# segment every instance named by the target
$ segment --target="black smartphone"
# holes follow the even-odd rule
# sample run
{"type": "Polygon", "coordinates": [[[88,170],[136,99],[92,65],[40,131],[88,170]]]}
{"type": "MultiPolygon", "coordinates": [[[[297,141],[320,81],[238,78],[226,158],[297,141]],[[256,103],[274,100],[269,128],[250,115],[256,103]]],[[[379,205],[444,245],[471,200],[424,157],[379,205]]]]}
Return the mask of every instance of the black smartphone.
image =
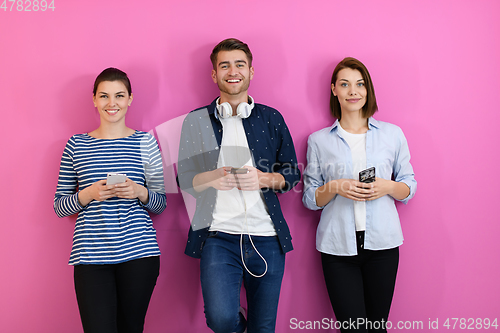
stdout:
{"type": "Polygon", "coordinates": [[[365,183],[370,183],[375,181],[375,167],[371,167],[371,168],[366,169],[359,172],[359,181],[365,183]]]}

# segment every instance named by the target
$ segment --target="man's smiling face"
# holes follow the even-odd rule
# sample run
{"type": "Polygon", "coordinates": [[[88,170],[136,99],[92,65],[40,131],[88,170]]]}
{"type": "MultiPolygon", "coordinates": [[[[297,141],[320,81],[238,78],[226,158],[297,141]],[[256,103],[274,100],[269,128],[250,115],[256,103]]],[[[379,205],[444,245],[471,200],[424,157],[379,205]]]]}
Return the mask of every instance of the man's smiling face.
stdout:
{"type": "Polygon", "coordinates": [[[244,52],[240,50],[235,50],[231,51],[220,51],[217,56],[216,69],[212,70],[212,80],[217,84],[222,96],[224,94],[235,96],[246,93],[249,87],[250,82],[253,78],[254,70],[249,64],[248,58],[244,52]]]}

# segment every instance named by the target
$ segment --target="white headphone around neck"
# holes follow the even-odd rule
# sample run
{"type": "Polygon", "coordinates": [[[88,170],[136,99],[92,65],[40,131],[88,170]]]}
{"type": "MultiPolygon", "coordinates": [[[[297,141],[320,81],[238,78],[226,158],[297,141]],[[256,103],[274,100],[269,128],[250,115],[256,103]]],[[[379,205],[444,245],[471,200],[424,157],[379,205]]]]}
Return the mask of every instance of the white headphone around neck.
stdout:
{"type": "MultiPolygon", "coordinates": [[[[254,106],[254,101],[252,97],[248,95],[248,99],[251,103],[243,102],[238,105],[237,108],[236,112],[238,117],[243,118],[247,118],[249,117],[254,106]]],[[[220,96],[216,101],[216,107],[221,118],[228,118],[232,116],[233,112],[233,110],[229,102],[225,102],[221,104],[219,104],[220,96]]]]}

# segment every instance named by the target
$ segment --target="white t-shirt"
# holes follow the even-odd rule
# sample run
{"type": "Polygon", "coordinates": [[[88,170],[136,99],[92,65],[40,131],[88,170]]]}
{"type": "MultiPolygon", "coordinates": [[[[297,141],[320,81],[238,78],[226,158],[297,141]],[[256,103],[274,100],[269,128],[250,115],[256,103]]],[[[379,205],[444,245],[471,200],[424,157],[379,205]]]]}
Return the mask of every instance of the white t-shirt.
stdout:
{"type": "MultiPolygon", "coordinates": [[[[362,134],[356,134],[350,133],[346,131],[341,127],[339,122],[339,132],[349,146],[352,155],[353,169],[352,179],[359,180],[359,172],[366,169],[366,133],[362,134]]],[[[366,229],[366,202],[362,201],[353,201],[354,207],[354,214],[356,227],[356,231],[361,231],[366,229]]]]}
{"type": "MultiPolygon", "coordinates": [[[[251,191],[242,191],[234,188],[230,191],[217,191],[216,205],[213,214],[213,221],[209,231],[220,231],[232,234],[247,234],[259,236],[275,236],[276,232],[263,197],[261,190],[251,191]]],[[[246,165],[255,166],[248,144],[241,118],[237,116],[226,118],[220,118],[223,128],[223,133],[221,145],[221,149],[218,161],[218,168],[225,166],[236,167],[242,167],[246,165]]]]}

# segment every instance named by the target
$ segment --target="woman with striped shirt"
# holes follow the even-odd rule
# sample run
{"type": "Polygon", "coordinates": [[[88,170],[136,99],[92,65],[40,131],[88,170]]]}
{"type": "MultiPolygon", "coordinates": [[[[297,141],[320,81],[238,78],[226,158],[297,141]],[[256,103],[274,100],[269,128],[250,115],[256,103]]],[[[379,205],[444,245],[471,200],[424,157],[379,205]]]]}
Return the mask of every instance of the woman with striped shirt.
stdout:
{"type": "Polygon", "coordinates": [[[159,272],[159,257],[160,253],[151,219],[147,211],[159,214],[166,208],[166,202],[161,155],[155,138],[150,134],[128,128],[125,123],[125,116],[133,98],[130,82],[126,74],[116,68],[107,68],[96,78],[93,91],[93,100],[100,117],[100,127],[89,133],[74,135],[68,140],[62,156],[58,184],[54,200],[54,208],[57,215],[63,217],[78,213],[69,264],[74,266],[74,278],[76,294],[84,332],[142,332],[147,309],[159,272]],[[126,181],[118,184],[107,185],[107,173],[126,173],[126,181]]]}

